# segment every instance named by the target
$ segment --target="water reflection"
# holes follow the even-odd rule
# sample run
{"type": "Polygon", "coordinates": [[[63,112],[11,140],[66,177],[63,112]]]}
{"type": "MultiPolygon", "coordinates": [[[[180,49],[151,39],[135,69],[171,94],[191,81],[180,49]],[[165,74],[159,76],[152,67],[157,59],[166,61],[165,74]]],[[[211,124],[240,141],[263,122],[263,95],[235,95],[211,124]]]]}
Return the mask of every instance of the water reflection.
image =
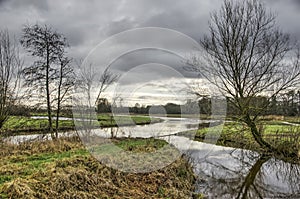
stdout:
{"type": "Polygon", "coordinates": [[[300,169],[299,165],[292,164],[277,160],[267,155],[260,155],[251,151],[235,150],[230,150],[232,151],[224,150],[228,152],[226,156],[223,152],[222,156],[216,156],[216,152],[202,160],[195,163],[199,179],[197,183],[197,192],[203,193],[209,197],[207,198],[237,198],[241,199],[250,198],[300,198],[300,169]]]}

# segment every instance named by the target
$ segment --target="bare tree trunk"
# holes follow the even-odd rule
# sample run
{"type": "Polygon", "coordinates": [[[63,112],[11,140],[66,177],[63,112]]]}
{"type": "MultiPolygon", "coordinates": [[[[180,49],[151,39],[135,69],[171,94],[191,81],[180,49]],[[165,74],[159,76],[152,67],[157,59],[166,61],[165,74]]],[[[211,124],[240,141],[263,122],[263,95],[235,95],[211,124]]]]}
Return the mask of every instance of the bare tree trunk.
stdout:
{"type": "MultiPolygon", "coordinates": [[[[61,89],[62,85],[63,71],[63,65],[61,65],[59,77],[59,81],[57,98],[57,108],[56,115],[55,130],[56,131],[55,134],[56,140],[58,137],[59,120],[60,109],[61,101],[61,89]]],[[[62,62],[61,64],[63,64],[62,62]]]]}
{"type": "Polygon", "coordinates": [[[55,136],[57,140],[58,137],[59,124],[59,120],[60,108],[60,103],[61,105],[60,98],[60,90],[57,92],[59,93],[58,96],[59,96],[57,106],[56,118],[55,125],[55,136]]]}
{"type": "Polygon", "coordinates": [[[59,125],[58,127],[59,123],[59,119],[60,107],[60,102],[58,102],[57,105],[56,117],[55,126],[55,137],[57,140],[58,136],[58,131],[59,125]]]}
{"type": "Polygon", "coordinates": [[[262,165],[270,159],[270,157],[265,155],[262,155],[256,162],[252,167],[246,177],[242,185],[238,195],[237,198],[245,199],[248,198],[247,195],[250,188],[253,184],[257,175],[261,169],[262,165]]]}
{"type": "Polygon", "coordinates": [[[251,119],[249,115],[246,115],[245,119],[245,123],[247,124],[251,131],[251,133],[256,142],[263,148],[267,148],[266,149],[271,151],[275,151],[275,148],[273,147],[267,142],[262,138],[262,134],[261,133],[258,129],[256,123],[252,120],[251,119]]]}
{"type": "Polygon", "coordinates": [[[49,53],[50,53],[49,50],[48,43],[47,45],[47,57],[46,68],[47,66],[46,71],[46,90],[47,102],[47,106],[48,122],[48,130],[51,134],[52,138],[53,136],[53,131],[52,122],[51,111],[52,113],[51,108],[50,94],[49,85],[49,68],[50,70],[49,53]]]}

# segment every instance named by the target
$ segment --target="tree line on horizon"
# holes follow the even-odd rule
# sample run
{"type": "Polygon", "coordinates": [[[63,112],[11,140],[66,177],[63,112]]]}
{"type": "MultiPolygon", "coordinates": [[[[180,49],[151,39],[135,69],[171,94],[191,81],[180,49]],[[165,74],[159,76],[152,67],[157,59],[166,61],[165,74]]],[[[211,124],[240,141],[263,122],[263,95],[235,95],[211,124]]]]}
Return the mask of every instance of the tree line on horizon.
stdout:
{"type": "MultiPolygon", "coordinates": [[[[114,112],[123,113],[129,112],[135,114],[149,114],[149,112],[156,114],[203,114],[208,116],[212,114],[211,109],[211,99],[208,95],[196,101],[189,100],[184,104],[168,103],[164,105],[141,105],[137,102],[134,106],[124,107],[114,107],[114,112]]],[[[256,109],[263,109],[262,116],[270,115],[293,116],[300,116],[300,90],[291,90],[281,94],[278,98],[273,97],[266,107],[263,105],[267,103],[268,97],[264,96],[260,96],[256,97],[253,101],[252,107],[256,107],[256,109]]],[[[113,104],[109,103],[107,99],[103,98],[97,105],[96,112],[100,114],[101,113],[111,113],[113,104]]],[[[236,115],[237,110],[233,105],[228,104],[227,109],[227,115],[232,116],[236,115]]],[[[227,101],[231,101],[228,98],[227,101]]]]}

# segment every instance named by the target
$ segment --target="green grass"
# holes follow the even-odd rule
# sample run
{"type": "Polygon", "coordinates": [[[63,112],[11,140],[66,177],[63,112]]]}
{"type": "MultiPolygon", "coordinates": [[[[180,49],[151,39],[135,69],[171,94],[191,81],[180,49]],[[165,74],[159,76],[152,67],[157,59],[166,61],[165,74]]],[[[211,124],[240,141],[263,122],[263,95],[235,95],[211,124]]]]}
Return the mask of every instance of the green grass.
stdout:
{"type": "MultiPolygon", "coordinates": [[[[272,135],[279,132],[283,133],[287,133],[294,132],[299,129],[297,129],[297,127],[283,123],[279,121],[271,121],[269,122],[265,122],[258,125],[258,128],[262,127],[264,136],[265,135],[272,135]]],[[[222,130],[222,134],[227,135],[234,135],[242,133],[246,136],[251,137],[251,133],[249,128],[244,124],[237,122],[226,122],[222,130]]],[[[211,134],[216,134],[215,130],[219,128],[219,126],[214,126],[216,127],[208,127],[197,130],[196,136],[200,137],[206,135],[209,131],[210,133],[211,134]]]]}
{"type": "Polygon", "coordinates": [[[267,124],[263,126],[264,130],[265,131],[263,131],[265,135],[267,135],[274,134],[279,132],[281,133],[285,133],[287,134],[294,131],[295,129],[296,131],[295,127],[289,125],[283,124],[267,124]]]}
{"type": "MultiPolygon", "coordinates": [[[[30,132],[28,133],[43,131],[47,130],[48,123],[48,119],[33,119],[29,117],[19,116],[11,116],[4,125],[2,129],[3,132],[15,132],[19,133],[26,132],[30,132]]],[[[121,125],[131,125],[135,124],[139,125],[144,124],[149,124],[152,122],[160,122],[161,120],[157,118],[152,118],[144,116],[114,116],[113,118],[107,114],[102,114],[97,116],[98,121],[92,121],[92,124],[96,127],[107,127],[121,125]]],[[[75,123],[71,120],[59,120],[59,128],[64,130],[73,129],[75,128],[75,123]]],[[[55,119],[52,125],[55,129],[55,119]]],[[[76,125],[83,125],[79,122],[77,122],[76,125]]]]}
{"type": "Polygon", "coordinates": [[[112,116],[108,114],[100,114],[102,115],[97,115],[97,118],[100,124],[100,126],[110,126],[121,125],[140,124],[148,124],[152,122],[160,122],[161,120],[157,118],[151,118],[147,116],[139,116],[135,115],[129,116],[112,116]]]}
{"type": "Polygon", "coordinates": [[[285,117],[285,121],[297,124],[300,124],[300,117],[299,116],[297,117],[285,117]]]}
{"type": "MultiPolygon", "coordinates": [[[[19,116],[11,116],[4,125],[2,129],[2,131],[39,131],[43,130],[47,128],[48,123],[47,119],[33,119],[29,117],[19,116]]],[[[72,121],[63,120],[59,121],[59,127],[62,128],[72,128],[75,126],[74,125],[73,121],[72,121]]],[[[52,126],[55,127],[55,122],[53,122],[52,126]]]]}

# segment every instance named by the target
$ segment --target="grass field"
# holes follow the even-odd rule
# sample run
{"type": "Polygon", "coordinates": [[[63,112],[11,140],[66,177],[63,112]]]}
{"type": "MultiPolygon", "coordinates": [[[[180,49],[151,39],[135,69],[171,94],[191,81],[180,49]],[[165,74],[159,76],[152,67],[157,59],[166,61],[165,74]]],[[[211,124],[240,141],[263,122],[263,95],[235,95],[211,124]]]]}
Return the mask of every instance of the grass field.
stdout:
{"type": "MultiPolygon", "coordinates": [[[[0,181],[0,198],[190,198],[190,194],[193,190],[193,185],[195,178],[191,167],[185,158],[182,157],[170,165],[162,169],[148,173],[137,174],[133,173],[124,173],[106,166],[100,163],[90,155],[86,149],[81,144],[78,139],[72,138],[66,138],[53,141],[48,141],[32,143],[24,143],[19,145],[1,144],[0,181]]],[[[124,139],[122,140],[114,140],[115,144],[125,150],[134,151],[145,151],[150,148],[155,151],[166,144],[166,142],[153,139],[124,139]]]]}

